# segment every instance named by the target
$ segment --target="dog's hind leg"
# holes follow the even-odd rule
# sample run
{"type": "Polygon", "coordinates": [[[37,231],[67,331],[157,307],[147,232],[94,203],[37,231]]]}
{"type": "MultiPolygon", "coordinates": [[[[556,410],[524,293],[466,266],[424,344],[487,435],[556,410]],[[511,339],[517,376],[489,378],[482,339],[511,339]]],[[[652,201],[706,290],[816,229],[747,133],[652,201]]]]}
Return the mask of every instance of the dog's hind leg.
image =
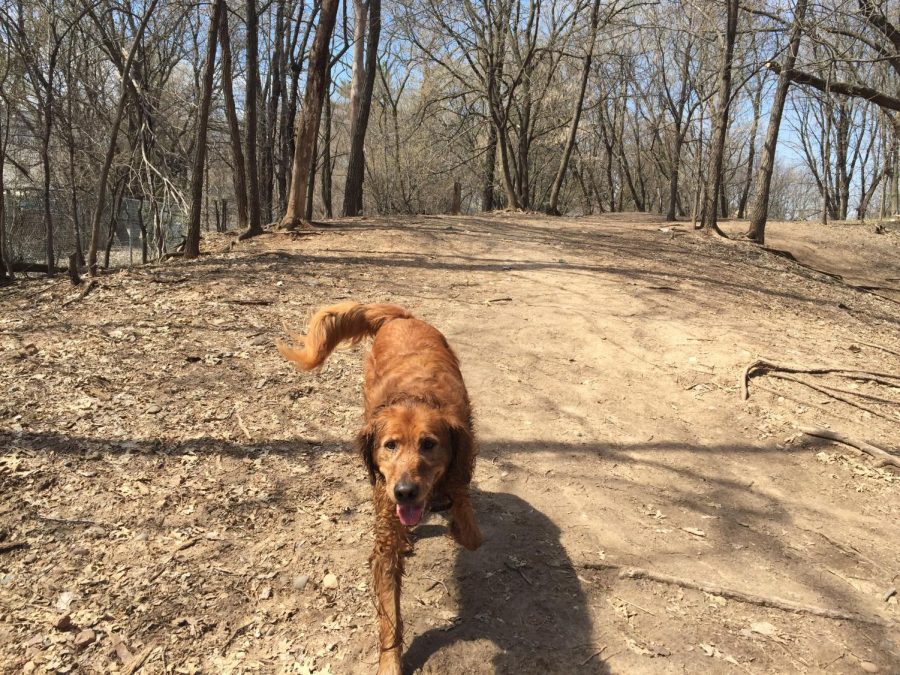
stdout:
{"type": "Polygon", "coordinates": [[[455,541],[468,550],[473,551],[480,547],[483,541],[483,536],[477,524],[467,489],[455,490],[451,495],[452,503],[450,515],[451,519],[450,530],[451,535],[455,541]]]}
{"type": "Polygon", "coordinates": [[[380,656],[378,675],[401,675],[401,664],[403,633],[400,605],[401,580],[404,568],[404,553],[411,548],[406,529],[400,523],[394,514],[394,505],[386,495],[383,483],[379,481],[375,487],[376,527],[376,542],[370,561],[378,615],[380,656]]]}

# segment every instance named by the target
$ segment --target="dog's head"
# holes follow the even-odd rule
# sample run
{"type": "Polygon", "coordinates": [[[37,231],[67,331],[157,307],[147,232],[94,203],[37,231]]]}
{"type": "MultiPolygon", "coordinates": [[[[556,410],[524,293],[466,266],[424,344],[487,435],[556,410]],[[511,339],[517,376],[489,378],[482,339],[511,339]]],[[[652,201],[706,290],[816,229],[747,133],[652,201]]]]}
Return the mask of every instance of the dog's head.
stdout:
{"type": "Polygon", "coordinates": [[[387,495],[396,503],[396,515],[405,526],[413,526],[420,521],[436,486],[449,481],[468,483],[471,478],[472,435],[470,430],[444,411],[428,405],[404,403],[385,407],[377,411],[370,422],[360,433],[359,446],[372,482],[383,479],[387,495]]]}

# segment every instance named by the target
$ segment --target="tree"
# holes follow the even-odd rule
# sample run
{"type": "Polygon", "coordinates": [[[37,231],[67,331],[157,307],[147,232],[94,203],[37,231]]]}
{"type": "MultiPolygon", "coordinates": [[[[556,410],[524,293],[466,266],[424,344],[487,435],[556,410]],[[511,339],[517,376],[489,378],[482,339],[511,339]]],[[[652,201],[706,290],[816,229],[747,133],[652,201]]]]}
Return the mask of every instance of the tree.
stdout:
{"type": "Polygon", "coordinates": [[[363,205],[363,185],[365,165],[364,146],[370,111],[377,64],[379,42],[381,26],[381,0],[353,0],[356,19],[352,85],[349,117],[351,121],[350,148],[344,194],[343,215],[348,216],[360,215],[363,205]],[[362,39],[366,24],[366,9],[368,9],[368,35],[366,41],[366,56],[364,69],[362,61],[362,39]]]}
{"type": "Polygon", "coordinates": [[[791,79],[786,75],[794,68],[799,50],[807,4],[807,0],[797,0],[794,10],[793,24],[790,38],[784,58],[782,72],[779,76],[772,105],[770,109],[768,125],[757,174],[753,201],[749,210],[750,227],[746,238],[761,244],[765,243],[765,229],[768,213],[772,175],[775,163],[775,156],[783,113],[791,79]]]}
{"type": "Polygon", "coordinates": [[[207,149],[207,134],[212,95],[219,27],[225,7],[224,0],[214,0],[210,11],[209,28],[207,40],[207,54],[204,68],[200,103],[197,116],[194,155],[191,183],[191,201],[190,216],[184,252],[185,259],[193,259],[199,257],[200,229],[204,171],[207,149]]]}
{"type": "Polygon", "coordinates": [[[739,0],[726,0],[726,27],[724,35],[724,46],[720,70],[716,110],[714,114],[714,128],[711,142],[705,204],[703,209],[702,228],[708,233],[723,234],[717,224],[717,204],[722,186],[722,171],[731,100],[731,90],[732,70],[739,12],[739,0]]]}
{"type": "Polygon", "coordinates": [[[290,190],[287,209],[281,224],[290,229],[302,226],[306,208],[306,197],[315,141],[318,130],[324,97],[327,89],[329,58],[329,46],[337,15],[338,0],[322,0],[320,14],[309,62],[303,110],[297,128],[290,190]]]}

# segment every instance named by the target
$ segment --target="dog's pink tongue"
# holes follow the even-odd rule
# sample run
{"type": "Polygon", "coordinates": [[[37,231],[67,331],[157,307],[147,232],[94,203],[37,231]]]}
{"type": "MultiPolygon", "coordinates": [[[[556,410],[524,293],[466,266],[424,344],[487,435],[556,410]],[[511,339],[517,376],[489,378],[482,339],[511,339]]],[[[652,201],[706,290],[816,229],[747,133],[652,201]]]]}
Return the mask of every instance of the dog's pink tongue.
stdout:
{"type": "Polygon", "coordinates": [[[396,511],[399,519],[404,526],[414,526],[421,520],[424,510],[424,505],[420,506],[415,506],[403,505],[397,504],[396,511]]]}

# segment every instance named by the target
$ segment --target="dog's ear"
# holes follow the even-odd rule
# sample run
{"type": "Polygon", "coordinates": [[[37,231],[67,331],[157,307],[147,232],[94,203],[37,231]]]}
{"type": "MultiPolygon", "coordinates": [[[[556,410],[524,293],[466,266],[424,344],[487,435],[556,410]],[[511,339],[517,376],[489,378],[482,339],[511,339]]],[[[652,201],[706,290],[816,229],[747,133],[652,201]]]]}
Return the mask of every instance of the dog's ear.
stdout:
{"type": "Polygon", "coordinates": [[[362,458],[372,484],[375,484],[378,471],[374,461],[374,446],[376,439],[375,428],[371,425],[366,425],[358,434],[356,439],[358,450],[362,458]]]}
{"type": "Polygon", "coordinates": [[[448,424],[452,450],[452,458],[446,474],[448,482],[461,487],[467,486],[471,481],[474,469],[476,451],[474,434],[470,423],[459,423],[451,420],[448,424]]]}

